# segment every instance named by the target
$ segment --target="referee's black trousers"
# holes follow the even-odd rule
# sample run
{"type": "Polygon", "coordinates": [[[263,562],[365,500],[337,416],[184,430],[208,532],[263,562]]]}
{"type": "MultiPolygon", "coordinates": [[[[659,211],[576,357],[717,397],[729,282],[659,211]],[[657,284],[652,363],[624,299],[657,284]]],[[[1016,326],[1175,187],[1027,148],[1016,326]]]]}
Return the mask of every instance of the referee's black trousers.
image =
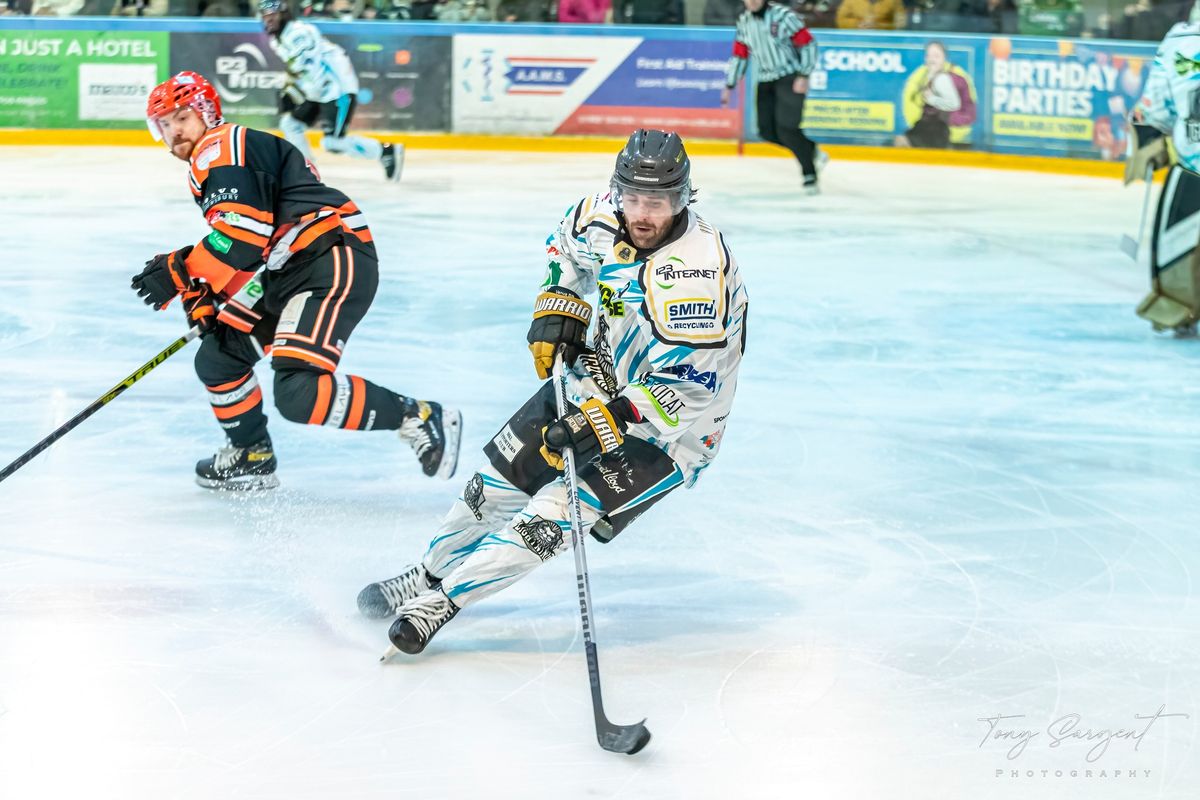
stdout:
{"type": "Polygon", "coordinates": [[[756,104],[759,134],[766,141],[781,145],[791,151],[800,163],[805,178],[815,178],[814,155],[815,143],[807,137],[801,129],[806,94],[793,92],[794,74],[768,82],[758,83],[756,104]]]}

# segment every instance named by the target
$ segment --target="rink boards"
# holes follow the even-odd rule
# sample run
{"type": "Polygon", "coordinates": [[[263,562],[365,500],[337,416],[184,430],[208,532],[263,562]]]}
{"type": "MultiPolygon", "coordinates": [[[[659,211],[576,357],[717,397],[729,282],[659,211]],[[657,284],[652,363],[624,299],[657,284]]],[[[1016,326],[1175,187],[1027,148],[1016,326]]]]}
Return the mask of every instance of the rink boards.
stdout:
{"type": "MultiPolygon", "coordinates": [[[[622,137],[636,126],[670,127],[693,139],[756,142],[753,81],[727,110],[719,105],[733,29],[321,21],[318,26],[349,53],[363,84],[354,126],[369,131],[529,137],[595,136],[622,137]]],[[[1087,40],[822,30],[815,31],[821,50],[806,111],[805,127],[818,142],[864,146],[888,145],[920,117],[925,51],[932,41],[943,44],[965,97],[952,128],[953,150],[1109,161],[1120,160],[1125,148],[1124,118],[1140,94],[1155,49],[1153,44],[1087,40]]],[[[244,124],[272,128],[284,69],[254,20],[142,20],[9,18],[0,21],[0,130],[140,130],[143,99],[154,83],[183,68],[199,71],[218,84],[228,116],[244,124]]]]}

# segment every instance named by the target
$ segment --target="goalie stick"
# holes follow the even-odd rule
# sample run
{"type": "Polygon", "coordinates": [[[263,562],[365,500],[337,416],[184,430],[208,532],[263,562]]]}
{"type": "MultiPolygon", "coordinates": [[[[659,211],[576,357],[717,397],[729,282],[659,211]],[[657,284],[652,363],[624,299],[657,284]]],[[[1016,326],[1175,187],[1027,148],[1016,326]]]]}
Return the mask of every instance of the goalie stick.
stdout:
{"type": "MultiPolygon", "coordinates": [[[[603,708],[597,650],[591,627],[592,614],[589,582],[586,562],[580,504],[573,449],[569,447],[563,450],[565,465],[564,472],[571,517],[572,548],[574,553],[584,644],[588,668],[597,738],[601,747],[608,751],[632,755],[644,748],[652,736],[643,721],[630,725],[618,725],[607,719],[603,708]]],[[[558,418],[564,418],[569,412],[563,364],[563,350],[561,346],[555,358],[553,374],[558,418]]]]}
{"type": "Polygon", "coordinates": [[[1119,249],[1136,262],[1146,221],[1153,184],[1153,177],[1154,169],[1153,165],[1147,165],[1145,177],[1146,187],[1144,195],[1140,220],[1137,232],[1138,240],[1126,234],[1122,235],[1119,249]]]}

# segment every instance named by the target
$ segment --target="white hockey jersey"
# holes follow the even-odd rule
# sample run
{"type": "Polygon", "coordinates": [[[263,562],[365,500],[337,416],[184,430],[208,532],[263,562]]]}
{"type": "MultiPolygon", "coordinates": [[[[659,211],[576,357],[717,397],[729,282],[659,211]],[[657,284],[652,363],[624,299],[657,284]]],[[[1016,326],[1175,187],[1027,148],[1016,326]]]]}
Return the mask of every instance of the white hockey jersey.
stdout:
{"type": "Polygon", "coordinates": [[[1160,130],[1171,137],[1181,166],[1193,172],[1200,173],[1200,23],[1187,22],[1174,25],[1160,44],[1137,107],[1143,122],[1160,130]]]}
{"type": "Polygon", "coordinates": [[[324,38],[312,24],[298,20],[290,20],[277,37],[269,37],[271,47],[285,64],[291,79],[307,100],[320,103],[331,102],[346,94],[357,94],[359,90],[358,78],[348,56],[341,47],[324,38]]]}
{"type": "Polygon", "coordinates": [[[630,426],[626,434],[644,439],[663,449],[681,468],[685,485],[690,487],[717,454],[733,401],[745,339],[748,299],[737,265],[720,232],[689,209],[685,234],[656,250],[640,254],[629,242],[618,239],[617,211],[608,194],[589,196],[570,208],[556,231],[547,239],[548,265],[544,286],[560,285],[582,296],[596,295],[596,327],[592,336],[600,377],[580,359],[568,381],[568,390],[577,403],[591,396],[626,397],[635,405],[644,421],[630,426]]]}

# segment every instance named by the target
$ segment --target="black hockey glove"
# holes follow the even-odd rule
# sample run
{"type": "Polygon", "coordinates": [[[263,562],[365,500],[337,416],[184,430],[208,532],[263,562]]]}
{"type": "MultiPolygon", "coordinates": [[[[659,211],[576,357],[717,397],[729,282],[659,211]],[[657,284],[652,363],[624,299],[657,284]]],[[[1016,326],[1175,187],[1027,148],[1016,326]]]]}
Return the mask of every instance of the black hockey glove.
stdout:
{"type": "Polygon", "coordinates": [[[290,114],[297,108],[304,103],[305,98],[303,94],[295,84],[289,81],[280,92],[278,103],[278,109],[280,114],[290,114]]]}
{"type": "Polygon", "coordinates": [[[132,278],[131,286],[147,305],[151,306],[156,310],[160,310],[168,305],[172,299],[191,286],[191,278],[187,271],[185,260],[192,250],[192,246],[187,246],[168,254],[158,254],[146,263],[146,268],[140,273],[132,278]]]}
{"type": "Polygon", "coordinates": [[[207,284],[197,284],[197,288],[185,290],[181,296],[182,306],[190,327],[198,328],[201,338],[216,330],[217,320],[217,311],[215,297],[207,284]]]}
{"type": "Polygon", "coordinates": [[[628,423],[640,421],[640,416],[631,402],[623,396],[606,405],[595,397],[583,403],[579,411],[556,420],[542,430],[543,444],[540,453],[548,464],[556,470],[564,469],[564,460],[561,455],[563,449],[570,445],[576,456],[576,468],[596,457],[614,450],[622,445],[628,423]]]}
{"type": "Polygon", "coordinates": [[[539,294],[535,302],[533,319],[527,335],[527,341],[534,360],[535,369],[540,380],[548,378],[552,370],[556,351],[560,344],[566,345],[565,364],[571,365],[585,346],[587,331],[593,312],[591,305],[570,290],[559,286],[552,286],[539,294]]]}

